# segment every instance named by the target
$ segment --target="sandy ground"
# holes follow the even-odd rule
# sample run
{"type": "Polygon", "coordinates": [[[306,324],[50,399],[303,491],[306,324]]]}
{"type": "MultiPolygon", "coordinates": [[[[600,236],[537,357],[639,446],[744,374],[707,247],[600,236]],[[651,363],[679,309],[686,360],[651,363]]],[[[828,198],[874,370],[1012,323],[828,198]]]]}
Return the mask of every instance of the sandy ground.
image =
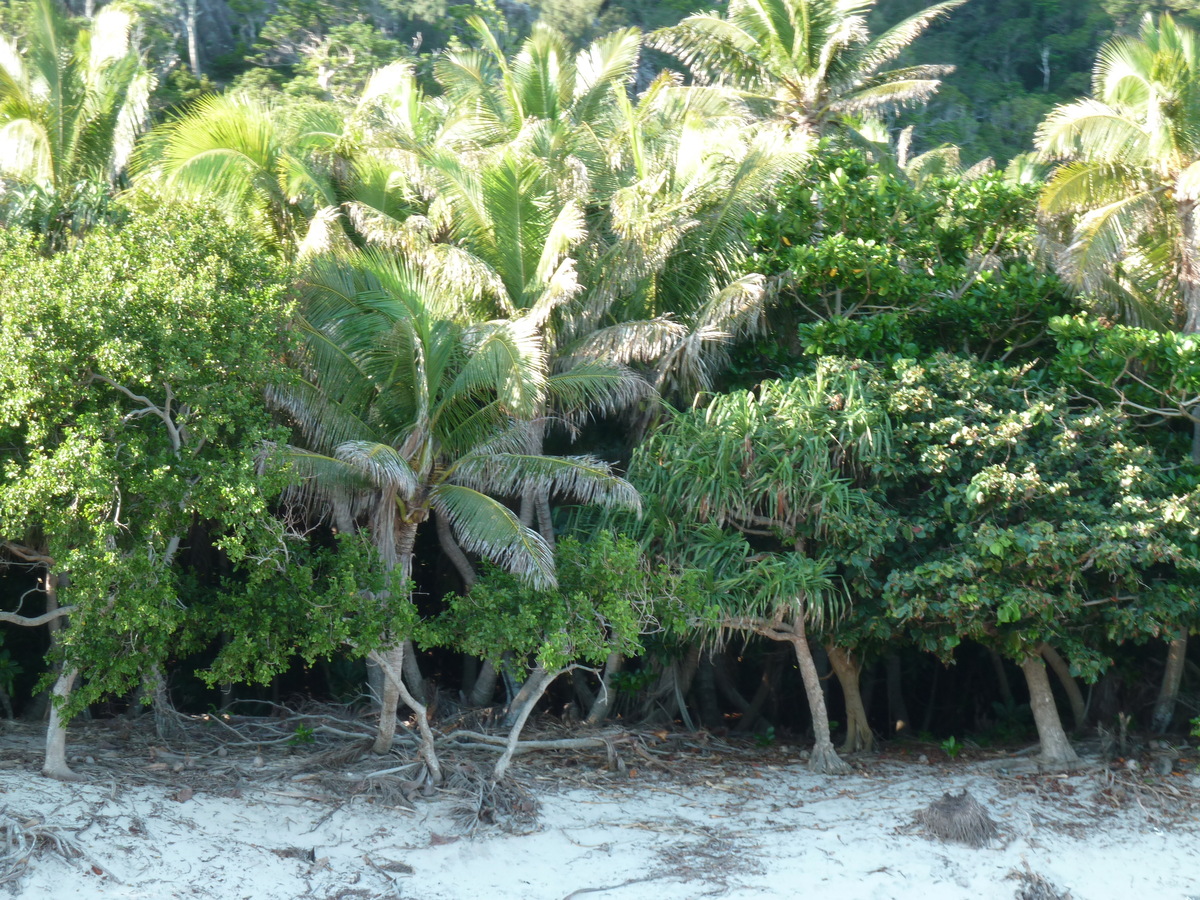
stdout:
{"type": "Polygon", "coordinates": [[[1040,773],[1027,757],[981,752],[950,761],[933,748],[897,749],[855,760],[856,774],[833,778],[808,774],[797,747],[743,745],[674,735],[658,744],[650,736],[641,755],[618,751],[623,770],[612,771],[603,752],[520,756],[515,775],[540,805],[535,821],[522,821],[514,832],[484,825],[465,835],[461,827],[462,791],[383,790],[364,790],[360,775],[380,761],[329,763],[317,772],[292,750],[273,748],[178,760],[83,735],[74,745],[98,754],[78,766],[92,781],[68,786],[37,775],[36,731],[9,726],[0,735],[0,853],[8,851],[0,872],[14,878],[1,891],[32,900],[68,898],[209,898],[223,900],[518,898],[522,900],[797,897],[814,892],[837,900],[998,898],[1098,900],[1146,896],[1159,900],[1200,899],[1199,780],[1190,770],[1160,777],[1093,759],[1083,771],[1068,775],[1040,773]],[[949,792],[966,788],[999,825],[999,835],[979,850],[934,839],[914,824],[914,814],[949,792]]]}

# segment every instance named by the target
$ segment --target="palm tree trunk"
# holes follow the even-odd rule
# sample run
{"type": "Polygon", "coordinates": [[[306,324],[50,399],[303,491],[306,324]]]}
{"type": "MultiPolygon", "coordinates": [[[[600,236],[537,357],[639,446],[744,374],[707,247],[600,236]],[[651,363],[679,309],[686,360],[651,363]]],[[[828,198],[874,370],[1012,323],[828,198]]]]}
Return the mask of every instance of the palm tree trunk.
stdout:
{"type": "MultiPolygon", "coordinates": [[[[401,699],[411,708],[417,720],[421,738],[421,754],[435,783],[442,779],[426,706],[404,685],[405,657],[411,643],[392,635],[392,642],[370,657],[384,672],[379,726],[373,750],[380,754],[390,752],[394,740],[398,704],[401,699]]],[[[386,490],[376,507],[372,523],[372,536],[386,571],[394,576],[389,591],[395,584],[397,575],[404,590],[410,590],[417,521],[408,520],[396,524],[396,496],[386,490]]]]}
{"type": "Polygon", "coordinates": [[[852,771],[849,765],[839,758],[831,740],[828,716],[822,688],[811,649],[808,644],[804,616],[798,614],[791,623],[789,640],[794,649],[801,675],[813,724],[815,742],[809,763],[809,770],[823,774],[847,774],[852,771]]]}
{"type": "Polygon", "coordinates": [[[1169,642],[1167,659],[1158,697],[1153,712],[1151,724],[1153,731],[1160,734],[1168,730],[1174,717],[1175,707],[1185,665],[1188,640],[1188,630],[1184,628],[1169,642]]]}
{"type": "Polygon", "coordinates": [[[182,0],[182,8],[183,22],[186,34],[190,68],[194,77],[198,79],[202,76],[200,60],[198,31],[197,27],[198,11],[198,0],[182,0]]]}
{"type": "Polygon", "coordinates": [[[847,735],[840,752],[847,753],[872,750],[874,746],[874,736],[869,725],[860,687],[861,666],[848,651],[831,643],[826,649],[833,669],[842,688],[845,703],[847,719],[847,735]]]}
{"type": "Polygon", "coordinates": [[[475,707],[490,705],[495,692],[498,675],[496,668],[491,661],[485,660],[479,668],[479,672],[476,678],[468,696],[468,703],[475,707]]]}
{"type": "Polygon", "coordinates": [[[1075,763],[1078,759],[1063,729],[1054,700],[1044,662],[1040,656],[1028,656],[1020,663],[1028,685],[1032,710],[1041,746],[1040,758],[1043,763],[1068,766],[1075,763]]]}
{"type": "Polygon", "coordinates": [[[1044,642],[1039,649],[1041,655],[1060,681],[1072,710],[1074,726],[1077,731],[1083,727],[1086,716],[1086,704],[1077,682],[1071,674],[1067,663],[1055,649],[1044,642]]]}

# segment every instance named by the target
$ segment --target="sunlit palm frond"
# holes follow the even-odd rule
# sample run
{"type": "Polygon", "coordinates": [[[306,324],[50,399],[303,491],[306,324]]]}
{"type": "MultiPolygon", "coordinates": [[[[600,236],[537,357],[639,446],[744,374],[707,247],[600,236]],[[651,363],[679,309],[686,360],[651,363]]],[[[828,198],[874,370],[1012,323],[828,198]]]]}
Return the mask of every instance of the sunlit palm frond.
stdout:
{"type": "Polygon", "coordinates": [[[564,457],[525,454],[469,455],[458,462],[450,476],[453,483],[498,496],[516,497],[529,488],[565,497],[580,503],[636,511],[640,510],[640,496],[629,483],[615,474],[611,465],[592,456],[564,457]]]}
{"type": "Polygon", "coordinates": [[[490,560],[537,588],[550,588],[556,584],[552,549],[538,533],[523,526],[512,511],[487,495],[463,485],[440,483],[431,492],[431,503],[436,512],[447,519],[459,544],[465,550],[490,560]]]}

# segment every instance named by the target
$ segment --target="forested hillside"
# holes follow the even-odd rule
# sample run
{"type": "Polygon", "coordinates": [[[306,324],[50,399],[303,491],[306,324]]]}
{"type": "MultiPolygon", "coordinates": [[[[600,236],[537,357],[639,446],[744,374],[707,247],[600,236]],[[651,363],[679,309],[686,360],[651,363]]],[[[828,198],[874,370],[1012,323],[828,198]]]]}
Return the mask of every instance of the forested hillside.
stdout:
{"type": "Polygon", "coordinates": [[[80,716],[148,718],[167,742],[198,715],[334,704],[359,724],[350,752],[405,755],[436,785],[459,739],[495,749],[493,785],[507,778],[526,725],[544,715],[584,729],[610,721],[809,742],[814,772],[847,772],[845,757],[896,740],[1014,747],[1036,739],[1046,765],[1071,766],[1074,738],[1098,729],[1179,735],[1200,728],[1200,681],[1190,655],[1200,564],[1200,13],[1130,0],[945,0],[791,0],[542,2],[118,0],[67,9],[56,0],[9,0],[0,7],[0,697],[4,714],[48,722],[45,774],[71,780],[66,724],[80,716]]]}

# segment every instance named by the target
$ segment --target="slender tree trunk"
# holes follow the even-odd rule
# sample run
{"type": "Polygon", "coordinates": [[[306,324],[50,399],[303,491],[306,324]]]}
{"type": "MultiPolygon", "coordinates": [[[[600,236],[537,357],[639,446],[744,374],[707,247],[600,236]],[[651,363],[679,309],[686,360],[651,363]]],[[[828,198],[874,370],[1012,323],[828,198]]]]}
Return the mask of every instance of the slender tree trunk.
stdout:
{"type": "Polygon", "coordinates": [[[184,26],[186,34],[190,68],[194,77],[198,79],[202,76],[200,60],[199,43],[197,24],[198,14],[198,0],[182,0],[184,26]]]}
{"type": "Polygon", "coordinates": [[[477,575],[469,560],[454,538],[449,524],[443,515],[435,511],[434,516],[436,531],[442,551],[451,562],[458,573],[463,583],[464,590],[468,592],[477,580],[477,575]]]}
{"type": "Polygon", "coordinates": [[[508,735],[505,750],[497,761],[493,771],[493,781],[497,782],[503,779],[507,773],[525,723],[548,687],[564,670],[548,672],[539,665],[527,679],[518,697],[518,701],[514,701],[514,717],[508,735]]]}
{"type": "Polygon", "coordinates": [[[886,660],[887,696],[889,717],[894,733],[899,733],[911,730],[910,718],[903,692],[902,671],[901,659],[898,653],[888,653],[886,660]]]}
{"type": "Polygon", "coordinates": [[[502,723],[505,727],[512,727],[515,723],[528,702],[529,696],[540,688],[537,683],[539,673],[543,673],[545,671],[538,665],[524,680],[516,694],[511,700],[502,723]]]}
{"type": "Polygon", "coordinates": [[[870,728],[860,688],[861,666],[848,651],[831,643],[826,649],[830,662],[842,688],[845,703],[847,719],[847,733],[845,742],[841,748],[841,753],[850,753],[874,749],[874,736],[870,728]]]}
{"type": "Polygon", "coordinates": [[[1020,663],[1029,689],[1031,705],[1041,747],[1040,761],[1047,764],[1070,766],[1078,759],[1063,729],[1054,700],[1044,662],[1040,656],[1029,656],[1020,663]]]}
{"type": "Polygon", "coordinates": [[[808,643],[803,615],[797,615],[791,625],[791,642],[797,658],[813,724],[815,742],[809,763],[809,770],[824,774],[846,774],[852,771],[849,765],[839,758],[831,740],[827,710],[822,687],[811,649],[808,643]]]}
{"type": "Polygon", "coordinates": [[[1174,717],[1175,708],[1185,666],[1188,638],[1188,630],[1184,627],[1169,642],[1166,664],[1158,696],[1152,716],[1151,725],[1153,731],[1160,734],[1168,730],[1174,717]]]}
{"type": "Polygon", "coordinates": [[[607,657],[603,674],[601,680],[601,687],[590,709],[585,722],[589,725],[597,725],[606,719],[612,706],[613,696],[612,680],[615,675],[620,672],[625,658],[620,653],[612,652],[607,657]]]}
{"type": "Polygon", "coordinates": [[[75,666],[68,664],[61,671],[51,691],[49,721],[47,729],[45,758],[42,772],[44,776],[61,781],[80,781],[84,778],[71,770],[67,763],[66,749],[67,720],[62,713],[62,705],[68,699],[78,675],[78,670],[75,666]]]}
{"type": "Polygon", "coordinates": [[[1054,672],[1064,690],[1071,707],[1075,731],[1083,728],[1086,717],[1086,703],[1077,682],[1070,672],[1069,666],[1057,651],[1048,644],[1043,643],[1039,649],[1042,656],[1047,664],[1054,672]]]}
{"type": "Polygon", "coordinates": [[[473,686],[468,697],[468,702],[471,706],[478,707],[490,705],[494,696],[498,675],[496,667],[489,661],[485,660],[481,665],[473,686]]]}
{"type": "Polygon", "coordinates": [[[713,661],[710,652],[705,652],[697,670],[695,682],[696,698],[701,720],[705,727],[710,729],[718,727],[723,724],[723,720],[718,703],[713,661]]]}
{"type": "MultiPolygon", "coordinates": [[[[412,644],[406,640],[396,640],[370,656],[384,671],[379,727],[373,751],[380,754],[389,752],[394,741],[398,704],[401,699],[414,711],[421,734],[421,752],[435,783],[441,780],[441,774],[428,721],[428,712],[422,700],[418,699],[405,684],[406,656],[412,644]]],[[[372,523],[372,535],[385,569],[393,578],[387,589],[392,590],[399,586],[406,590],[411,589],[411,573],[417,526],[417,521],[396,522],[396,498],[394,493],[385,491],[376,507],[372,523]]]]}
{"type": "MultiPolygon", "coordinates": [[[[385,700],[389,693],[393,693],[396,700],[402,699],[413,712],[417,722],[420,739],[419,752],[426,765],[430,779],[435,785],[442,782],[442,772],[436,750],[434,735],[430,726],[426,707],[412,696],[403,680],[403,658],[405,643],[400,643],[380,653],[372,654],[385,673],[385,700]]],[[[393,702],[382,709],[380,731],[373,748],[375,753],[386,753],[390,751],[394,738],[397,702],[393,702]],[[386,745],[381,748],[385,733],[383,720],[390,708],[390,729],[386,734],[386,745]]]]}
{"type": "Polygon", "coordinates": [[[146,691],[151,694],[156,736],[163,741],[176,741],[183,736],[176,718],[176,711],[171,700],[166,679],[159,664],[154,662],[144,677],[146,691]]]}

